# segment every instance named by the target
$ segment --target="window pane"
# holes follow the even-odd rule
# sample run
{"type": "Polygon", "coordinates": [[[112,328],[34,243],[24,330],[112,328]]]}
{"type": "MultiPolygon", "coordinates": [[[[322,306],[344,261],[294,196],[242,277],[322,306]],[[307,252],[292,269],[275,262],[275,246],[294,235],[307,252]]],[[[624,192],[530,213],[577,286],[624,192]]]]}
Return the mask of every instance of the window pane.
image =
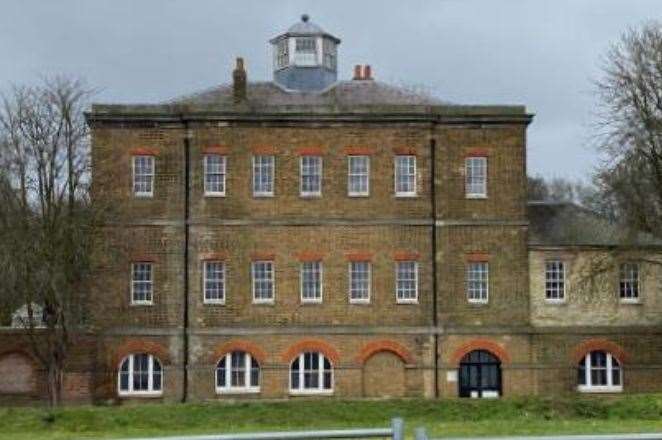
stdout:
{"type": "Polygon", "coordinates": [[[154,156],[133,156],[133,188],[135,194],[150,195],[153,190],[154,164],[154,156]]]}
{"type": "Polygon", "coordinates": [[[321,194],[322,158],[317,156],[302,156],[300,164],[301,168],[300,172],[301,174],[301,195],[316,195],[321,194]]]}
{"type": "Polygon", "coordinates": [[[217,261],[206,261],[204,264],[204,294],[205,300],[212,301],[223,301],[225,296],[224,288],[225,274],[225,266],[223,262],[217,261]]]}
{"type": "Polygon", "coordinates": [[[417,274],[418,266],[415,261],[402,261],[396,263],[396,295],[398,300],[417,300],[417,274]]]}
{"type": "Polygon", "coordinates": [[[364,261],[356,261],[350,263],[350,299],[355,300],[369,300],[370,294],[370,262],[364,261]]]}
{"type": "Polygon", "coordinates": [[[258,387],[259,385],[259,365],[257,361],[255,359],[251,358],[251,367],[250,382],[250,386],[254,387],[258,387]]]}
{"type": "Polygon", "coordinates": [[[639,265],[635,263],[625,263],[620,266],[620,297],[623,299],[635,299],[639,297],[639,265]]]}
{"type": "Polygon", "coordinates": [[[486,301],[488,298],[488,262],[470,262],[467,267],[467,296],[470,301],[486,301]]]}
{"type": "Polygon", "coordinates": [[[152,263],[134,263],[132,271],[132,287],[133,301],[152,301],[152,263]]]}
{"type": "Polygon", "coordinates": [[[565,272],[564,263],[558,260],[546,261],[545,282],[545,291],[546,299],[556,299],[560,300],[564,298],[565,272]]]}
{"type": "Polygon", "coordinates": [[[274,283],[274,277],[273,262],[267,261],[257,261],[252,264],[253,270],[253,284],[254,300],[269,300],[273,299],[274,283]]]}
{"type": "Polygon", "coordinates": [[[301,288],[302,290],[301,295],[303,300],[317,300],[321,299],[321,262],[317,261],[318,262],[303,262],[301,265],[301,288]]]}
{"type": "Polygon", "coordinates": [[[470,157],[465,159],[465,178],[466,194],[470,196],[486,196],[487,171],[487,157],[470,157]]]}
{"type": "Polygon", "coordinates": [[[369,156],[348,156],[348,165],[349,169],[348,176],[348,191],[350,195],[368,195],[369,175],[369,156]]]}
{"type": "Polygon", "coordinates": [[[273,195],[274,164],[274,156],[253,156],[253,191],[255,195],[273,195]]]}
{"type": "Polygon", "coordinates": [[[219,155],[206,155],[204,158],[204,175],[205,193],[225,194],[226,161],[226,157],[219,155]]]}
{"type": "Polygon", "coordinates": [[[395,156],[395,186],[396,194],[405,194],[410,195],[416,193],[416,156],[395,156]]]}

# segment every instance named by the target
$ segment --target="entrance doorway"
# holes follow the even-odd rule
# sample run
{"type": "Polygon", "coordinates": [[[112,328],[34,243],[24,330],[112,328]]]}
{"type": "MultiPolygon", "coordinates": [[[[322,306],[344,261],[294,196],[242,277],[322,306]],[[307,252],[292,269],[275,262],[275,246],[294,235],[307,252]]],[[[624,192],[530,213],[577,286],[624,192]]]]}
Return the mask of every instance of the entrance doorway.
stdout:
{"type": "Polygon", "coordinates": [[[489,352],[484,350],[475,350],[465,355],[460,362],[459,381],[459,397],[482,398],[496,398],[502,395],[501,364],[498,358],[489,352]]]}

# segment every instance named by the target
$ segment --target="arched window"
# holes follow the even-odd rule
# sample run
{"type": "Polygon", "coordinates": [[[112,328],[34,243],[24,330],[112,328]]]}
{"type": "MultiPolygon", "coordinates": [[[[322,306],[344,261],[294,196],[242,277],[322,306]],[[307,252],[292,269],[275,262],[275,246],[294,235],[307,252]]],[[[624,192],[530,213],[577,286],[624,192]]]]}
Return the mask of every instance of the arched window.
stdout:
{"type": "Polygon", "coordinates": [[[484,398],[494,398],[499,397],[502,393],[501,361],[489,351],[483,350],[475,350],[466,354],[460,361],[459,380],[459,397],[484,398]]]}
{"type": "Polygon", "coordinates": [[[316,352],[303,352],[291,362],[290,377],[290,392],[294,394],[300,393],[305,394],[332,393],[333,389],[333,368],[330,361],[322,353],[316,352]]]}
{"type": "Polygon", "coordinates": [[[618,392],[622,391],[622,369],[619,362],[611,353],[603,351],[592,351],[579,361],[578,368],[578,390],[582,392],[618,392]]]}
{"type": "Polygon", "coordinates": [[[260,391],[260,366],[256,359],[248,353],[241,351],[234,351],[224,355],[218,362],[216,370],[216,389],[217,393],[247,393],[260,391]]]}
{"type": "Polygon", "coordinates": [[[118,376],[118,389],[119,395],[158,395],[162,393],[163,375],[163,371],[160,361],[155,357],[150,354],[141,353],[137,354],[132,354],[123,359],[120,365],[118,376]]]}

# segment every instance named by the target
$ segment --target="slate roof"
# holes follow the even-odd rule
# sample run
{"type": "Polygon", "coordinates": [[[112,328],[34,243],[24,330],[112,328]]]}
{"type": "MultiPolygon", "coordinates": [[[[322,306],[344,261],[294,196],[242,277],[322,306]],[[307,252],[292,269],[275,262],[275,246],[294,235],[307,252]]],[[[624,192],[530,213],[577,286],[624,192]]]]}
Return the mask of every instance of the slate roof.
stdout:
{"type": "MultiPolygon", "coordinates": [[[[286,90],[272,81],[254,82],[249,82],[247,86],[247,97],[246,106],[260,108],[276,106],[323,106],[342,107],[384,105],[421,105],[426,106],[451,104],[430,95],[400,87],[373,80],[350,80],[338,82],[320,92],[307,92],[286,90]]],[[[226,84],[213,87],[198,93],[177,98],[164,104],[186,104],[212,107],[220,110],[233,107],[233,90],[231,85],[226,84]]]]}
{"type": "Polygon", "coordinates": [[[630,234],[626,228],[572,202],[533,201],[528,203],[527,212],[529,222],[529,244],[536,246],[651,246],[662,246],[662,240],[645,233],[630,234]]]}

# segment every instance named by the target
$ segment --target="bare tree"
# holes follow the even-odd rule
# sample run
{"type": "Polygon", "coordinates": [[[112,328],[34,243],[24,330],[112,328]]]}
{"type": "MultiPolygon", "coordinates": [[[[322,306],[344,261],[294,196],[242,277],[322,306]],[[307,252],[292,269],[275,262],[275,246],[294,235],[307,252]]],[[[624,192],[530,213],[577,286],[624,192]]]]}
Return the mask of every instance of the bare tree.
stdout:
{"type": "Polygon", "coordinates": [[[80,81],[62,77],[43,80],[39,86],[14,87],[2,97],[0,112],[0,258],[0,303],[11,310],[23,306],[27,312],[21,323],[30,348],[47,373],[50,405],[57,405],[61,399],[63,376],[69,350],[84,322],[85,312],[84,283],[90,267],[93,237],[94,215],[88,194],[89,180],[89,135],[83,112],[92,92],[80,81]]]}
{"type": "Polygon", "coordinates": [[[596,179],[603,200],[612,205],[616,213],[631,229],[650,233],[662,238],[662,23],[651,22],[638,29],[631,29],[622,35],[620,41],[613,45],[606,56],[602,79],[596,82],[600,105],[599,118],[600,149],[604,154],[605,159],[596,179]]]}

